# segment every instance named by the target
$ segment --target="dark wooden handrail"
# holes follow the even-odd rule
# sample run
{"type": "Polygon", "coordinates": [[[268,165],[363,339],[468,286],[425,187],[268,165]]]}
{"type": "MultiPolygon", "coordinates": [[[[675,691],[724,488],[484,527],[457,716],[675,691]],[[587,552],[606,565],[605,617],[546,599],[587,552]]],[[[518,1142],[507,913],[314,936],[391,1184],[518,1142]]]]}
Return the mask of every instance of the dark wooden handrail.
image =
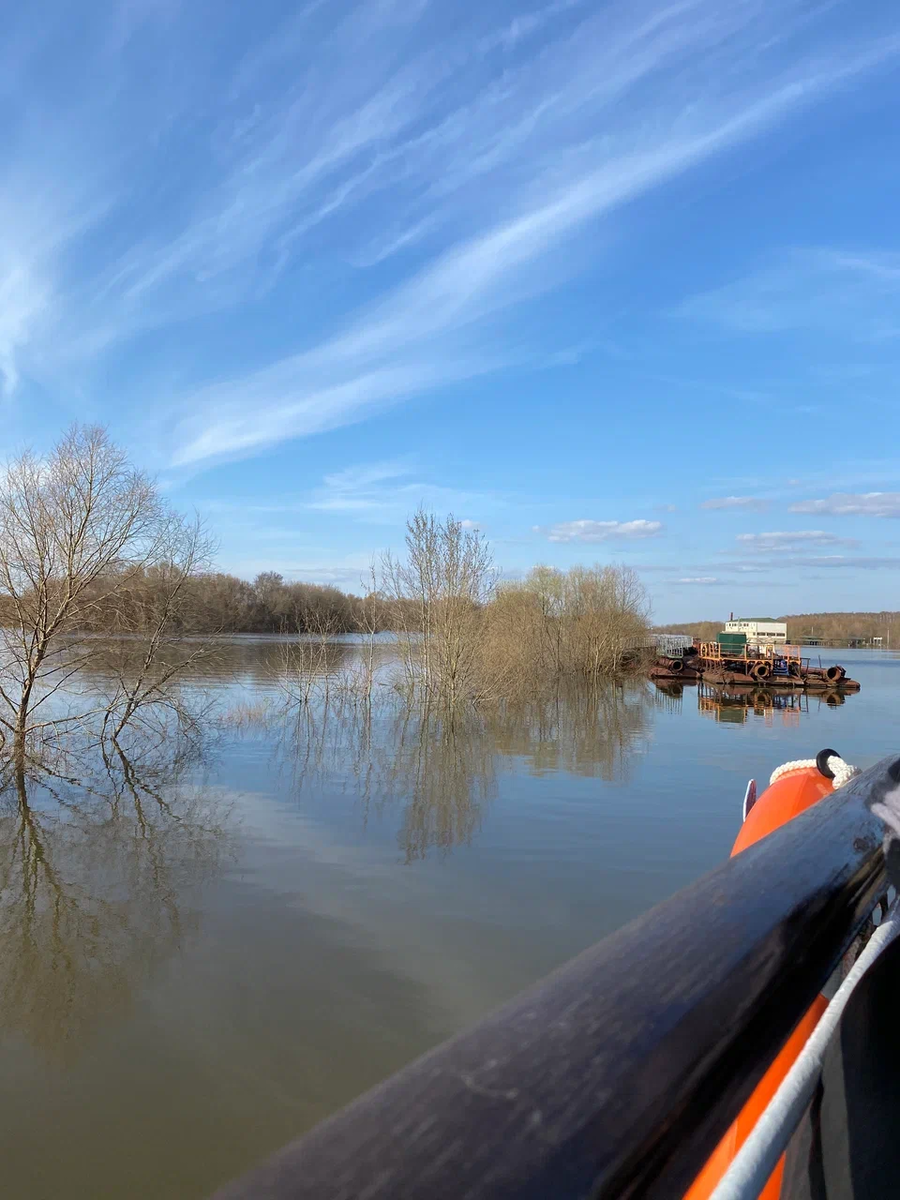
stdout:
{"type": "Polygon", "coordinates": [[[683,1194],[886,889],[881,823],[871,815],[866,803],[900,779],[900,760],[886,759],[844,788],[578,957],[477,1025],[421,1058],[217,1195],[216,1200],[442,1200],[445,1196],[475,1200],[610,1200],[636,1196],[672,1200],[683,1194]]]}

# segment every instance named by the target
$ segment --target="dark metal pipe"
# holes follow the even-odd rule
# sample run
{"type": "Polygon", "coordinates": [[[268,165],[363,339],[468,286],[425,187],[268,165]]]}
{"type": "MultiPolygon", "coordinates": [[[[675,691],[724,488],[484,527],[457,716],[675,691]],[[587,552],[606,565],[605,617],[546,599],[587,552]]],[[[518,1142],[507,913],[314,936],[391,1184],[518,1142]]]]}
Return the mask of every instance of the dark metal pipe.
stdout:
{"type": "Polygon", "coordinates": [[[845,677],[846,673],[846,669],[842,666],[838,665],[833,665],[826,668],[821,668],[809,667],[806,674],[810,677],[823,679],[829,682],[837,682],[845,677]]]}
{"type": "Polygon", "coordinates": [[[592,948],[470,1030],[432,1051],[284,1150],[244,1179],[217,1192],[217,1200],[398,1200],[512,1200],[580,1200],[669,1199],[683,1194],[838,961],[886,886],[881,827],[865,803],[900,780],[900,760],[886,759],[819,804],[592,948]]]}

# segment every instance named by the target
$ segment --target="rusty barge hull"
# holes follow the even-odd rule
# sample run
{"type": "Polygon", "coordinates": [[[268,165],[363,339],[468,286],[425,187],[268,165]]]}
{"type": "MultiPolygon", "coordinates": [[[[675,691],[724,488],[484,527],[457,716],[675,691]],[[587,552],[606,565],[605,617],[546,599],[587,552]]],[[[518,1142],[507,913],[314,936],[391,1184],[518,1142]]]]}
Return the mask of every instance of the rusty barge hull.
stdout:
{"type": "Polygon", "coordinates": [[[735,660],[727,659],[704,652],[709,644],[705,644],[699,651],[695,649],[681,658],[657,658],[649,671],[650,678],[656,682],[704,682],[732,687],[793,689],[815,692],[859,692],[860,683],[847,676],[844,668],[839,665],[823,668],[810,667],[808,661],[795,657],[785,660],[785,667],[778,669],[778,661],[775,656],[754,657],[750,656],[735,660]]]}
{"type": "Polygon", "coordinates": [[[740,672],[713,668],[702,671],[695,677],[709,683],[723,685],[754,688],[759,687],[828,692],[832,691],[855,692],[860,690],[859,682],[845,676],[836,681],[831,681],[819,676],[800,675],[796,676],[771,675],[759,680],[740,672]]]}

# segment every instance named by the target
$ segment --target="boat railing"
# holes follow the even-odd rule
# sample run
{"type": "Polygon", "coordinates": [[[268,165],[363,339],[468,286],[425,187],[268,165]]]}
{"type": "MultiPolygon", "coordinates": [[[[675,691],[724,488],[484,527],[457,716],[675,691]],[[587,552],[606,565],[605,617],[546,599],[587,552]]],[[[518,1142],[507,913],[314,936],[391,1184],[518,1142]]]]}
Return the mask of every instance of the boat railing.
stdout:
{"type": "MultiPolygon", "coordinates": [[[[701,658],[717,661],[726,657],[723,653],[723,648],[718,642],[701,642],[699,648],[699,654],[701,658]]],[[[728,648],[729,652],[726,656],[730,659],[742,659],[746,657],[746,646],[744,645],[739,650],[728,648]]]]}
{"type": "Polygon", "coordinates": [[[755,651],[755,657],[762,657],[769,661],[773,660],[782,659],[789,663],[795,662],[801,664],[808,664],[808,657],[804,656],[800,645],[786,644],[765,644],[751,647],[751,652],[755,651]]]}
{"type": "MultiPolygon", "coordinates": [[[[579,956],[475,1026],[421,1058],[217,1195],[218,1199],[323,1200],[430,1200],[449,1196],[481,1199],[622,1200],[635,1197],[666,1200],[683,1195],[887,889],[881,825],[866,803],[900,781],[900,759],[890,758],[856,777],[849,784],[579,956]]],[[[672,764],[689,778],[689,762],[672,764]]]]}
{"type": "Polygon", "coordinates": [[[699,655],[702,659],[714,661],[752,662],[757,661],[771,662],[782,659],[789,664],[808,665],[808,658],[802,654],[803,648],[797,645],[779,644],[765,644],[759,645],[747,644],[737,647],[713,642],[700,642],[699,655]]]}

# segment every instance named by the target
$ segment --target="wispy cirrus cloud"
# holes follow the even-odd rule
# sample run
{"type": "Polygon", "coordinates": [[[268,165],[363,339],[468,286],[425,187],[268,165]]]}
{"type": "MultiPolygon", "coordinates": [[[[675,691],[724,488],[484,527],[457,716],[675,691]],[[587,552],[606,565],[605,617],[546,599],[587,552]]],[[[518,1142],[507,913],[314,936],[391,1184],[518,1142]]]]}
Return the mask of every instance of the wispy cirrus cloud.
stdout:
{"type": "Polygon", "coordinates": [[[231,566],[242,578],[251,579],[260,572],[275,569],[287,579],[324,585],[332,585],[353,593],[362,594],[371,588],[371,567],[377,556],[377,550],[339,556],[331,555],[321,549],[311,548],[301,556],[289,543],[272,542],[260,548],[263,552],[236,560],[231,566]]]}
{"type": "Polygon", "coordinates": [[[639,519],[625,522],[581,519],[555,524],[546,529],[539,526],[533,527],[533,532],[542,534],[549,541],[558,543],[575,542],[591,543],[638,540],[658,536],[663,530],[662,522],[639,519]]]}
{"type": "Polygon", "coordinates": [[[790,249],[760,269],[743,278],[686,300],[675,312],[682,317],[700,320],[740,333],[759,334],[805,331],[835,335],[846,341],[875,342],[900,336],[900,253],[878,249],[861,250],[817,247],[790,249]]]}
{"type": "Polygon", "coordinates": [[[777,531],[758,533],[745,533],[737,535],[737,541],[741,548],[754,551],[789,550],[800,549],[818,546],[854,546],[859,544],[856,540],[839,537],[826,531],[818,530],[802,530],[800,531],[777,531]]]}
{"type": "MultiPolygon", "coordinates": [[[[594,259],[598,222],[892,60],[900,51],[896,28],[869,28],[855,41],[835,43],[826,12],[811,15],[802,0],[767,7],[754,0],[650,0],[601,7],[561,0],[505,14],[472,8],[449,24],[438,4],[364,0],[311,1],[280,24],[247,23],[243,4],[100,2],[77,19],[63,4],[52,21],[20,5],[9,20],[0,67],[14,101],[0,146],[0,371],[10,396],[36,378],[80,394],[95,379],[113,380],[156,433],[160,454],[175,464],[205,464],[350,424],[407,398],[520,363],[525,352],[504,323],[512,308],[532,303],[594,259]],[[62,107],[58,89],[79,99],[62,107]]],[[[550,336],[528,359],[561,352],[550,336]]]]}
{"type": "Polygon", "coordinates": [[[502,504],[501,497],[438,484],[424,479],[411,460],[397,460],[349,467],[326,476],[305,505],[306,509],[349,516],[364,521],[401,522],[415,509],[422,506],[444,514],[452,512],[460,519],[465,528],[475,528],[477,523],[473,518],[461,514],[502,504]]]}
{"type": "MultiPolygon", "coordinates": [[[[243,453],[281,439],[346,424],[392,401],[372,388],[372,380],[396,370],[405,383],[392,393],[393,402],[435,386],[417,357],[439,366],[438,379],[444,384],[512,366],[521,356],[520,347],[502,349],[479,342],[509,308],[533,299],[560,281],[559,268],[547,271],[547,260],[589,224],[785,116],[803,97],[805,102],[821,86],[835,86],[845,73],[835,65],[835,74],[797,82],[784,80],[765,96],[710,104],[705,121],[694,118],[662,136],[648,137],[644,129],[581,143],[569,156],[555,152],[541,177],[539,156],[536,182],[520,195],[518,211],[499,224],[454,243],[331,340],[279,363],[276,381],[268,369],[241,379],[236,387],[257,393],[270,418],[264,423],[245,419],[242,401],[232,399],[233,385],[208,389],[190,398],[195,414],[178,427],[177,464],[243,453]],[[299,420],[296,392],[310,394],[319,419],[311,425],[303,400],[299,420]],[[336,403],[329,402],[335,377],[344,379],[335,387],[336,403]],[[316,391],[317,377],[327,386],[316,391]]],[[[622,98],[684,53],[681,33],[655,45],[656,55],[639,56],[640,69],[610,63],[608,81],[619,81],[622,98]]],[[[507,160],[497,146],[487,156],[496,171],[507,160]]],[[[472,170],[468,157],[463,172],[472,170]]]]}
{"type": "MultiPolygon", "coordinates": [[[[273,502],[262,503],[227,501],[207,501],[203,510],[212,515],[242,516],[253,521],[281,516],[290,517],[312,513],[330,514],[361,522],[401,524],[408,515],[421,505],[442,515],[453,512],[466,528],[474,528],[480,523],[467,513],[503,507],[505,500],[501,494],[480,492],[436,483],[410,457],[349,466],[325,475],[317,485],[273,502]]],[[[286,530],[275,530],[276,536],[286,536],[286,530]]]]}
{"type": "Polygon", "coordinates": [[[480,43],[479,49],[484,53],[499,49],[512,50],[523,40],[546,28],[552,22],[571,10],[584,5],[585,0],[553,0],[553,2],[541,8],[515,16],[508,24],[486,36],[480,43]]]}
{"type": "Polygon", "coordinates": [[[708,510],[734,510],[756,512],[766,511],[770,507],[770,502],[764,498],[748,496],[725,496],[727,497],[711,498],[701,503],[700,508],[708,510]]]}
{"type": "Polygon", "coordinates": [[[819,556],[802,559],[797,558],[792,565],[803,567],[821,567],[835,569],[862,570],[890,570],[900,568],[900,557],[892,556],[819,556]]]}
{"type": "Polygon", "coordinates": [[[765,564],[763,569],[782,573],[786,570],[801,570],[822,568],[836,571],[843,570],[851,574],[856,571],[896,570],[900,565],[900,557],[894,556],[839,555],[806,555],[794,553],[787,553],[765,564]]]}
{"type": "Polygon", "coordinates": [[[835,493],[828,497],[797,502],[789,506],[789,512],[835,516],[868,516],[882,518],[900,518],[900,492],[871,492],[869,493],[835,493]]]}

